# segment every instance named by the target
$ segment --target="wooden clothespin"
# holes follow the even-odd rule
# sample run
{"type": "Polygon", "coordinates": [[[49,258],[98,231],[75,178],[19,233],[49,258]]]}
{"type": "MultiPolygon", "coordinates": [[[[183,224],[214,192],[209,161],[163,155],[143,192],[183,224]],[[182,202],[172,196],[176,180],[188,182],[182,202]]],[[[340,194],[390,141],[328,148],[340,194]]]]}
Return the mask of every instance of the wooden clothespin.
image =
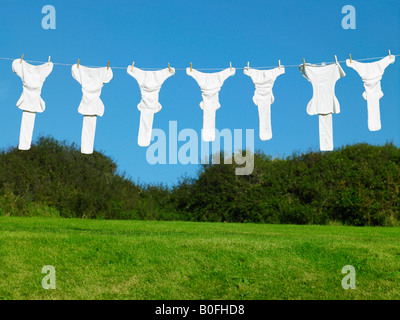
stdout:
{"type": "Polygon", "coordinates": [[[230,61],[230,70],[232,70],[232,63],[230,61]]]}
{"type": "Polygon", "coordinates": [[[168,63],[168,67],[170,74],[171,72],[170,63],[168,63]]]}
{"type": "Polygon", "coordinates": [[[192,72],[192,63],[190,63],[190,72],[192,72]]]}
{"type": "Polygon", "coordinates": [[[389,56],[391,59],[391,50],[389,48],[389,56]]]}
{"type": "Polygon", "coordinates": [[[278,62],[279,70],[281,67],[281,61],[279,59],[278,62]]]}
{"type": "Polygon", "coordinates": [[[48,61],[48,65],[50,62],[51,56],[49,56],[48,61]]]}
{"type": "Polygon", "coordinates": [[[109,68],[109,62],[108,60],[107,67],[107,71],[109,68]]]}
{"type": "Polygon", "coordinates": [[[249,69],[249,61],[247,64],[247,72],[249,69]]]}
{"type": "Polygon", "coordinates": [[[77,64],[77,68],[79,68],[79,65],[80,59],[78,59],[77,64]]]}
{"type": "Polygon", "coordinates": [[[350,53],[349,56],[350,63],[352,63],[352,57],[350,53]]]}
{"type": "Polygon", "coordinates": [[[303,57],[303,67],[305,68],[306,67],[305,60],[303,57]]]}
{"type": "Polygon", "coordinates": [[[134,60],[131,67],[131,71],[133,71],[134,65],[134,60]]]}
{"type": "Polygon", "coordinates": [[[20,63],[22,63],[22,62],[24,55],[23,53],[21,57],[20,63]]]}
{"type": "Polygon", "coordinates": [[[337,56],[335,54],[335,61],[337,65],[338,63],[337,56]]]}

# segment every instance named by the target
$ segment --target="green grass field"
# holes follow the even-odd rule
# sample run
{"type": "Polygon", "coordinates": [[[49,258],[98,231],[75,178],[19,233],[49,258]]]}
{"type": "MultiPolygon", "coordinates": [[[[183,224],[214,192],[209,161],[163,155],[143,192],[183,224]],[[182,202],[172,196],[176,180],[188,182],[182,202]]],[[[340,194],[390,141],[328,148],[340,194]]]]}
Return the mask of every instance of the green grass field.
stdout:
{"type": "Polygon", "coordinates": [[[0,217],[0,299],[7,299],[400,299],[400,228],[242,224],[140,221],[111,221],[52,218],[32,218],[0,217]],[[340,284],[344,276],[340,271],[344,265],[353,265],[356,269],[356,290],[344,290],[340,284]],[[40,284],[45,275],[40,272],[44,265],[53,265],[56,269],[56,290],[44,290],[40,284]]]}

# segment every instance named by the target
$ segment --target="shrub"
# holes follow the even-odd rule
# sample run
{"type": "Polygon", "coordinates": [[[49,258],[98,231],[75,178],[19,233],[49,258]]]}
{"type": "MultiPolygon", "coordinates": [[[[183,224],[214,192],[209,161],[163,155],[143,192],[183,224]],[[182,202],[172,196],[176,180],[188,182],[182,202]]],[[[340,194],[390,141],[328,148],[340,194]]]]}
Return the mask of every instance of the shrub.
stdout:
{"type": "MultiPolygon", "coordinates": [[[[136,184],[124,175],[117,172],[117,166],[112,159],[98,152],[88,155],[81,154],[77,147],[48,137],[40,137],[29,151],[20,151],[15,148],[0,152],[0,215],[27,216],[51,216],[112,219],[178,220],[199,221],[274,223],[368,225],[393,226],[400,225],[400,149],[393,145],[375,146],[360,144],[344,147],[329,153],[313,152],[294,154],[286,158],[272,158],[260,152],[254,153],[254,171],[248,176],[235,176],[235,170],[239,165],[232,156],[232,165],[222,163],[201,165],[195,178],[182,177],[175,186],[136,184]]],[[[226,156],[222,153],[213,156],[222,159],[226,156]]]]}

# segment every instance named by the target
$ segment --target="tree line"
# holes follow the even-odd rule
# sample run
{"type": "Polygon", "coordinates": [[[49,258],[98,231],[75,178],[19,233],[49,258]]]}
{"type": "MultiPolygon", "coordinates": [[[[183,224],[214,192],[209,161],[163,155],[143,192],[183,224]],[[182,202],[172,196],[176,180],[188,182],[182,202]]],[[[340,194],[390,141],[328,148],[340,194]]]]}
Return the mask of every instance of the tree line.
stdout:
{"type": "Polygon", "coordinates": [[[173,186],[142,184],[136,183],[117,170],[117,166],[112,159],[98,152],[89,155],[81,154],[77,146],[51,137],[40,137],[28,151],[20,151],[16,147],[0,152],[0,215],[19,216],[45,216],[108,219],[180,220],[193,221],[271,223],[294,224],[330,224],[386,226],[400,226],[400,149],[390,142],[380,147],[364,144],[349,145],[328,153],[312,152],[294,154],[285,158],[273,158],[261,152],[254,153],[254,172],[247,176],[235,176],[236,164],[233,157],[232,164],[206,164],[200,166],[195,178],[183,177],[173,186]]]}

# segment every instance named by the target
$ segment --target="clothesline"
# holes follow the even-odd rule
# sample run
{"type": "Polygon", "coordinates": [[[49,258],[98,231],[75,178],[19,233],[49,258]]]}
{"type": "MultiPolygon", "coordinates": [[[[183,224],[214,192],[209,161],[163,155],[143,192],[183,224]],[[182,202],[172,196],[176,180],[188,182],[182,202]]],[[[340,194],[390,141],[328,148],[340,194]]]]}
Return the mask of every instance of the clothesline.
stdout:
{"type": "MultiPolygon", "coordinates": [[[[97,118],[104,115],[104,105],[100,98],[102,87],[113,78],[112,68],[99,67],[79,68],[79,59],[76,64],[50,63],[50,58],[45,62],[23,60],[23,54],[21,58],[13,59],[0,57],[3,60],[12,60],[12,71],[22,79],[23,85],[22,94],[17,103],[17,107],[23,110],[21,125],[19,149],[26,150],[30,149],[36,113],[42,113],[45,109],[45,103],[40,95],[43,84],[48,75],[52,72],[54,64],[72,66],[71,70],[73,78],[82,86],[82,99],[77,111],[84,116],[82,129],[81,148],[81,153],[92,154],[93,150],[97,118]],[[40,68],[32,67],[28,62],[41,63],[40,68]]],[[[305,78],[313,85],[313,96],[307,107],[307,114],[312,115],[319,115],[320,151],[333,151],[333,135],[332,114],[340,113],[340,104],[334,93],[336,82],[346,75],[335,55],[335,62],[316,65],[306,64],[305,59],[301,65],[291,65],[285,67],[298,67],[305,78]]],[[[114,67],[114,69],[123,69],[138,82],[141,94],[141,99],[137,107],[141,113],[140,118],[138,140],[139,146],[148,147],[151,142],[154,114],[160,111],[162,107],[159,101],[159,94],[161,87],[166,79],[175,74],[166,68],[159,70],[145,70],[131,67],[114,67]]],[[[397,55],[392,55],[390,51],[387,57],[373,58],[365,58],[352,61],[351,54],[348,60],[344,61],[348,67],[354,69],[360,76],[364,84],[365,91],[362,96],[367,100],[368,118],[368,127],[370,131],[377,131],[381,129],[379,101],[383,94],[380,83],[385,69],[396,60],[397,55]],[[363,63],[359,61],[381,59],[372,63],[363,63]]],[[[202,140],[206,142],[214,141],[216,137],[215,123],[216,111],[220,108],[219,93],[226,79],[234,75],[236,71],[228,67],[219,72],[200,72],[194,69],[187,73],[199,84],[202,95],[202,100],[199,105],[203,112],[203,119],[202,140]]],[[[273,84],[278,76],[285,74],[285,68],[267,67],[262,68],[274,68],[267,71],[254,68],[249,69],[249,63],[244,68],[240,68],[246,76],[250,77],[255,87],[253,102],[257,106],[259,115],[259,137],[263,141],[272,139],[271,112],[271,105],[275,100],[272,91],[273,84]]],[[[204,69],[200,70],[220,70],[215,68],[204,69]]]]}
{"type": "MultiPolygon", "coordinates": [[[[226,66],[228,67],[220,68],[196,68],[196,70],[208,71],[223,70],[230,66],[226,66]]],[[[354,59],[354,60],[359,61],[364,61],[375,60],[384,58],[384,56],[382,57],[375,57],[358,59],[354,59]]],[[[250,68],[259,69],[272,69],[277,67],[279,66],[267,66],[265,67],[252,67],[250,68]]],[[[61,63],[51,62],[55,65],[68,66],[73,66],[74,64],[61,63]]],[[[25,60],[24,58],[24,61],[32,63],[46,63],[49,61],[41,61],[25,60]]],[[[286,68],[299,67],[301,64],[287,65],[281,65],[286,68]]],[[[0,60],[7,60],[12,61],[20,58],[8,58],[0,57],[0,60]]],[[[162,69],[164,68],[140,68],[143,70],[157,70],[162,69]]],[[[126,67],[113,67],[109,67],[113,69],[118,69],[125,70],[128,68],[126,67]]],[[[337,61],[332,61],[330,62],[326,62],[312,63],[315,64],[320,64],[324,63],[329,64],[334,63],[337,61]]],[[[175,68],[176,71],[186,71],[186,68],[175,68]]],[[[96,68],[105,67],[103,66],[88,66],[86,67],[96,68]]],[[[248,67],[244,67],[240,68],[235,68],[238,70],[243,70],[247,68],[248,67]]],[[[344,63],[347,61],[345,60],[341,60],[343,61],[338,61],[338,63],[344,63]]],[[[393,55],[392,53],[392,56],[397,57],[399,57],[400,55],[393,55]]]]}

